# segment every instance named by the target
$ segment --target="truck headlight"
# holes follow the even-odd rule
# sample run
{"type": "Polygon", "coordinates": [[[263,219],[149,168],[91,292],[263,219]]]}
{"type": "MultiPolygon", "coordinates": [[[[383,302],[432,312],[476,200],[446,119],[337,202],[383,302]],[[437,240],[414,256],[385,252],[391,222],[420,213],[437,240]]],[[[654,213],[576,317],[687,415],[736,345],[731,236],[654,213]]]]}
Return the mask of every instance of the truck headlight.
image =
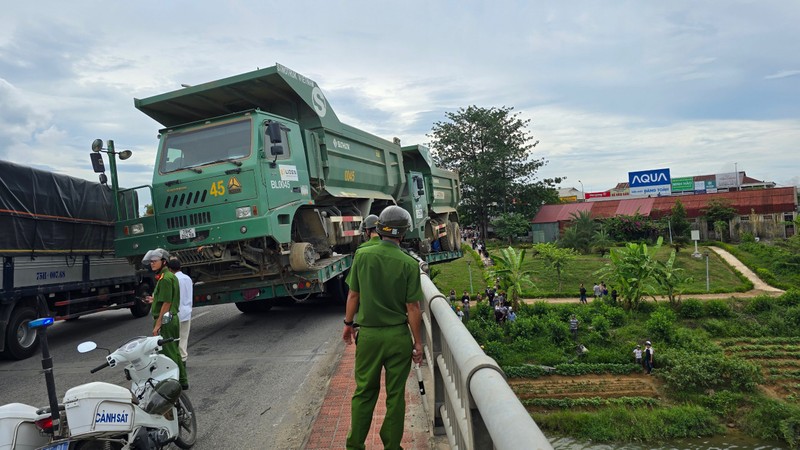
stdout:
{"type": "Polygon", "coordinates": [[[236,209],[236,218],[239,219],[252,217],[252,211],[251,207],[247,206],[249,207],[241,207],[236,209]]]}
{"type": "Polygon", "coordinates": [[[131,233],[132,235],[136,235],[144,233],[144,227],[142,223],[136,223],[138,224],[133,224],[131,227],[131,233]]]}

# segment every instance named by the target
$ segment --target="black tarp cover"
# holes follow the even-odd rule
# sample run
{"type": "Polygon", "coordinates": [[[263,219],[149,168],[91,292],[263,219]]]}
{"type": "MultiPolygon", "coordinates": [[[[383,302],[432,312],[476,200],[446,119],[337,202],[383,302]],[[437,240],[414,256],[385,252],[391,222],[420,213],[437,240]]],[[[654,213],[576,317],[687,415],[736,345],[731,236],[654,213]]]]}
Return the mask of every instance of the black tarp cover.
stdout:
{"type": "Polygon", "coordinates": [[[113,253],[113,197],[110,189],[100,184],[69,176],[23,166],[0,160],[0,255],[7,256],[30,255],[71,255],[113,253]]]}

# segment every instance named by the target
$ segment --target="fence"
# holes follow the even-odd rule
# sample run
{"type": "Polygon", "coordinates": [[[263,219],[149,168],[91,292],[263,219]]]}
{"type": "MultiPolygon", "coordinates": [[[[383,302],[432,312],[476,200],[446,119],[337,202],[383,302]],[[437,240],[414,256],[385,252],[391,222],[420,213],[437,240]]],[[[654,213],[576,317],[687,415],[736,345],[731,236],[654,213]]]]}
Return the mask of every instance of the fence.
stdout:
{"type": "Polygon", "coordinates": [[[503,372],[494,360],[486,355],[453,311],[449,302],[423,271],[421,277],[425,300],[422,305],[426,356],[433,381],[433,418],[435,434],[446,434],[452,450],[515,450],[552,449],[551,445],[509,386],[503,372]]]}

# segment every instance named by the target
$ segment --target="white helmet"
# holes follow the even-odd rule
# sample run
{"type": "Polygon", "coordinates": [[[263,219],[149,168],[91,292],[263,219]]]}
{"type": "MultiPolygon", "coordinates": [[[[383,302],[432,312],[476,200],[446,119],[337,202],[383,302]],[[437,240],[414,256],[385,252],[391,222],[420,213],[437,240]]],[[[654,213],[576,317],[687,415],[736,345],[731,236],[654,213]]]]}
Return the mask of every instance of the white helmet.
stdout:
{"type": "Polygon", "coordinates": [[[147,252],[144,256],[142,260],[142,264],[146,266],[150,263],[151,260],[161,259],[162,260],[168,260],[170,256],[169,252],[161,248],[157,248],[147,252]]]}

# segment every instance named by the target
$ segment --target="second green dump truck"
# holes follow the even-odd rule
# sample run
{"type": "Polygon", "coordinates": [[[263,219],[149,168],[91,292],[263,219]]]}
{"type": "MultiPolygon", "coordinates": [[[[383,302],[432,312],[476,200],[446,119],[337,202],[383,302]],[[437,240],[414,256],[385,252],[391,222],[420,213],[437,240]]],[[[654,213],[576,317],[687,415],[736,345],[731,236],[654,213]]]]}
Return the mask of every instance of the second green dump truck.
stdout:
{"type": "Polygon", "coordinates": [[[341,123],[316,82],[279,65],[135,101],[135,107],[163,125],[151,185],[121,191],[115,243],[116,254],[138,262],[148,249],[163,247],[179,258],[195,282],[195,305],[234,303],[245,313],[269,309],[273,299],[284,297],[299,299],[324,291],[341,300],[347,295],[343,278],[352,263],[352,255],[362,241],[361,222],[368,214],[377,214],[388,205],[397,204],[410,212],[414,225],[405,238],[408,248],[430,262],[445,261],[460,257],[460,233],[456,208],[459,198],[458,174],[435,167],[426,146],[401,147],[398,140],[389,141],[341,123]],[[153,207],[145,212],[139,202],[147,196],[149,189],[153,207]]]}

